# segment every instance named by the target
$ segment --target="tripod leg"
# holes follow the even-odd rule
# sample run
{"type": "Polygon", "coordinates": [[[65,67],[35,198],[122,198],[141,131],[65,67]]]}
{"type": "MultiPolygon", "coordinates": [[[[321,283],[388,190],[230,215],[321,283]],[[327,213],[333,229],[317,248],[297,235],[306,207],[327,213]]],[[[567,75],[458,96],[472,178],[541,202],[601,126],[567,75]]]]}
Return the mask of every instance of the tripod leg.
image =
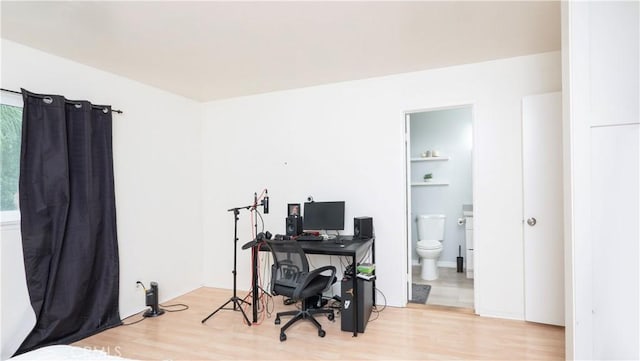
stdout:
{"type": "Polygon", "coordinates": [[[252,304],[238,297],[232,297],[217,309],[214,311],[204,319],[200,323],[204,323],[215,314],[219,311],[225,308],[229,303],[233,303],[233,309],[227,309],[230,310],[240,310],[244,317],[248,325],[251,326],[251,322],[242,308],[242,306],[241,302],[243,302],[249,305],[251,305],[252,304]]]}
{"type": "Polygon", "coordinates": [[[262,292],[262,294],[263,294],[270,298],[272,298],[274,297],[263,288],[264,287],[258,286],[258,290],[262,292]]]}
{"type": "Polygon", "coordinates": [[[244,299],[237,297],[234,298],[240,302],[248,304],[246,305],[251,305],[251,302],[249,302],[244,299]]]}
{"type": "Polygon", "coordinates": [[[239,307],[239,304],[242,303],[246,303],[247,305],[251,305],[251,303],[243,299],[234,296],[234,297],[231,298],[234,300],[233,310],[236,311],[237,311],[236,307],[239,307]]]}
{"type": "Polygon", "coordinates": [[[203,323],[204,323],[211,317],[220,310],[224,308],[229,303],[234,301],[234,298],[231,298],[225,303],[217,309],[214,311],[204,319],[200,322],[203,323]]]}
{"type": "Polygon", "coordinates": [[[236,298],[234,301],[235,305],[236,304],[243,315],[246,322],[248,326],[251,326],[251,322],[242,308],[240,302],[238,301],[242,301],[248,303],[249,305],[251,304],[239,298],[236,298]]]}

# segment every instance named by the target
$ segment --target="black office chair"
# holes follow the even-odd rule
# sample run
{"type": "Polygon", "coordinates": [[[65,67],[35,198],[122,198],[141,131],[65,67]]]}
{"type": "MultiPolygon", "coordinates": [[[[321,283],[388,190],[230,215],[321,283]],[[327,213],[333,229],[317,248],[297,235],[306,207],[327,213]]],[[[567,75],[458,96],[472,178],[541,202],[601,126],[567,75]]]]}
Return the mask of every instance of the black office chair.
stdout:
{"type": "Polygon", "coordinates": [[[327,314],[328,319],[333,321],[335,317],[332,309],[314,308],[307,304],[307,299],[320,294],[328,289],[335,281],[336,268],[332,266],[324,266],[310,271],[306,255],[298,243],[293,240],[266,240],[271,250],[274,260],[271,271],[272,276],[271,283],[271,294],[290,297],[294,302],[302,301],[302,306],[300,310],[277,313],[275,320],[276,325],[280,324],[280,316],[295,316],[280,329],[280,341],[286,341],[285,331],[294,323],[302,319],[308,319],[318,328],[318,336],[322,337],[326,334],[319,322],[314,318],[315,314],[327,314]],[[322,273],[329,273],[329,275],[322,275],[322,273]]]}

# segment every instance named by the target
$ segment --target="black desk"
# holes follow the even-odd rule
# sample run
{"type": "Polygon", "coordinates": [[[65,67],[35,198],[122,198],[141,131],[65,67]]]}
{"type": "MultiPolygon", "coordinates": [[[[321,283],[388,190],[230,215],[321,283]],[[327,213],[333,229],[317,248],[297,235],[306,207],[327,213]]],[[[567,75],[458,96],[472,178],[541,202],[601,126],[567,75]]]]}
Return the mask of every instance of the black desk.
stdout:
{"type": "MultiPolygon", "coordinates": [[[[330,255],[351,257],[351,263],[356,267],[358,263],[367,253],[371,247],[371,262],[375,263],[375,238],[363,239],[353,239],[353,236],[347,236],[341,235],[334,239],[319,241],[298,241],[304,251],[309,254],[330,255]]],[[[353,329],[353,336],[357,338],[358,328],[358,321],[359,314],[357,278],[354,273],[352,278],[354,306],[353,329]]],[[[253,288],[255,292],[253,294],[253,323],[257,322],[257,270],[254,266],[253,288]]],[[[373,303],[375,306],[375,278],[373,281],[372,293],[373,303]]],[[[268,251],[268,247],[260,247],[260,251],[268,251]]],[[[257,259],[257,254],[252,258],[257,259]]]]}

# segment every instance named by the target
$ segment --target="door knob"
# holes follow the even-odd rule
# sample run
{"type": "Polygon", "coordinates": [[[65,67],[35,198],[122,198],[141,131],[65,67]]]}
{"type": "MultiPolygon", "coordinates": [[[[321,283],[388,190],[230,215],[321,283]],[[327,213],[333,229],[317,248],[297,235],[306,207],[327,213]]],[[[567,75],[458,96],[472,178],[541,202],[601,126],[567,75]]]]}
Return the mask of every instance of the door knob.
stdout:
{"type": "Polygon", "coordinates": [[[527,224],[530,226],[535,226],[537,222],[537,221],[534,217],[530,217],[532,218],[527,219],[527,224]]]}

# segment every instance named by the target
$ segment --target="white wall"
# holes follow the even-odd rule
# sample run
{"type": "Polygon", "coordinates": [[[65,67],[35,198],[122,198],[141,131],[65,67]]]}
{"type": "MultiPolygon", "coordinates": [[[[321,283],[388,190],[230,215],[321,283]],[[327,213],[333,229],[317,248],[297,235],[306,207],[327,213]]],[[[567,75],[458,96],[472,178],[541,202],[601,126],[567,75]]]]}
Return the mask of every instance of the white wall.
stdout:
{"type": "MultiPolygon", "coordinates": [[[[560,57],[556,52],[508,59],[272,93],[206,103],[202,130],[203,148],[203,205],[205,283],[211,286],[231,287],[233,221],[226,209],[251,203],[253,192],[268,187],[271,198],[271,213],[265,217],[266,228],[273,233],[284,233],[285,204],[303,201],[309,194],[317,200],[346,200],[347,233],[352,233],[350,218],[366,215],[373,216],[376,236],[378,287],[384,292],[390,306],[403,306],[406,300],[407,261],[405,179],[404,112],[460,104],[474,104],[474,154],[477,158],[474,190],[475,234],[477,241],[477,312],[481,314],[523,319],[523,277],[521,143],[521,96],[561,90],[560,57]]],[[[239,250],[239,286],[248,289],[250,256],[239,250]]],[[[250,226],[246,214],[241,214],[241,243],[248,240],[250,226]]]]}
{"type": "Polygon", "coordinates": [[[571,359],[640,359],[640,318],[640,269],[638,263],[640,252],[638,241],[640,237],[640,148],[640,6],[638,2],[570,2],[563,5],[563,84],[566,91],[563,101],[565,130],[565,159],[569,166],[565,176],[566,204],[565,223],[567,231],[566,244],[567,256],[566,263],[566,356],[571,359]]]}
{"type": "MultiPolygon", "coordinates": [[[[113,139],[118,232],[120,256],[120,310],[122,318],[145,308],[144,292],[135,286],[137,279],[148,285],[151,280],[159,283],[161,300],[166,300],[185,293],[201,285],[202,267],[201,152],[199,137],[201,126],[200,104],[139,83],[2,39],[1,47],[2,67],[1,87],[18,90],[22,87],[34,92],[62,94],[71,99],[86,99],[99,104],[112,104],[114,108],[123,110],[125,114],[114,114],[113,139]]],[[[18,227],[2,231],[2,311],[19,312],[28,305],[19,302],[20,295],[10,298],[4,296],[13,292],[5,278],[9,270],[22,268],[22,256],[14,252],[20,247],[13,244],[20,241],[18,227]]],[[[12,332],[2,319],[3,345],[12,332]]],[[[13,273],[13,277],[24,280],[23,275],[13,273]]]]}
{"type": "Polygon", "coordinates": [[[443,251],[438,261],[439,266],[455,267],[460,245],[463,257],[466,257],[465,226],[457,224],[458,218],[463,218],[462,204],[472,204],[472,108],[468,106],[462,108],[438,110],[411,114],[410,138],[411,142],[411,157],[420,158],[420,154],[428,150],[439,150],[441,157],[449,157],[448,161],[420,161],[411,163],[412,182],[423,182],[424,173],[432,173],[434,182],[439,180],[449,182],[448,186],[411,186],[412,258],[417,263],[418,258],[415,248],[418,240],[416,216],[420,214],[446,214],[445,234],[443,244],[443,251]]]}

